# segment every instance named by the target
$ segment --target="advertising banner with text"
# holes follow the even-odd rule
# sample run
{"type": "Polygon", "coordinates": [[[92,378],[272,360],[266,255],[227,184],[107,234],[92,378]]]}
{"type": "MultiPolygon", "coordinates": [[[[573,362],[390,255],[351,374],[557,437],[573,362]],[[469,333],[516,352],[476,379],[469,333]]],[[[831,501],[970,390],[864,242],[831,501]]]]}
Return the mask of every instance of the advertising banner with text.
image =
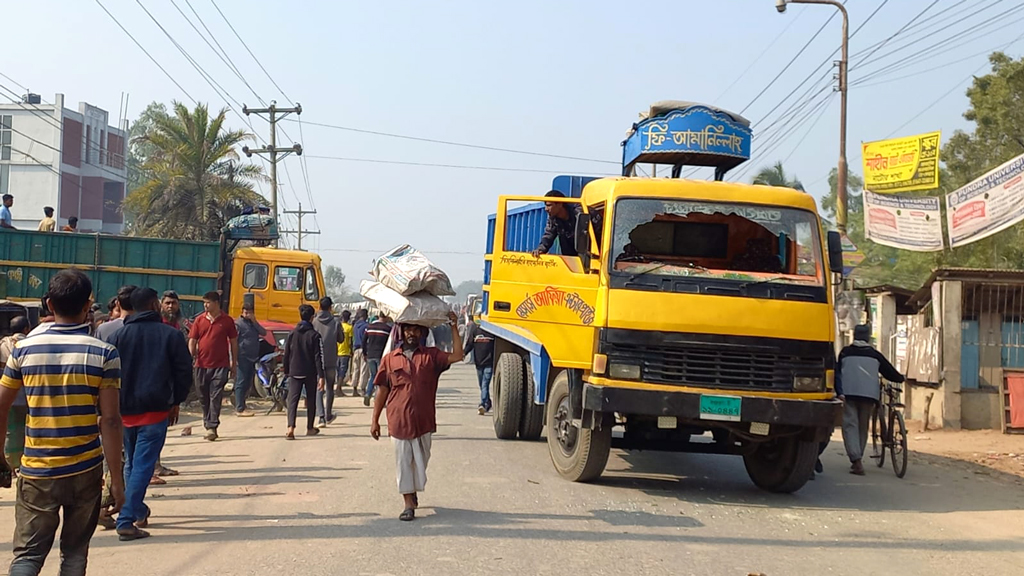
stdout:
{"type": "Polygon", "coordinates": [[[939,184],[939,157],[940,131],[913,136],[863,143],[862,150],[864,189],[876,192],[887,193],[935,189],[939,184]]]}
{"type": "Polygon", "coordinates": [[[943,240],[941,220],[940,201],[938,197],[886,195],[877,194],[864,190],[863,197],[866,237],[879,244],[907,250],[925,252],[943,250],[943,240]]]}
{"type": "Polygon", "coordinates": [[[1005,163],[963,187],[947,195],[947,227],[951,247],[958,247],[987,237],[1014,225],[1024,219],[1024,154],[1005,163]]]}

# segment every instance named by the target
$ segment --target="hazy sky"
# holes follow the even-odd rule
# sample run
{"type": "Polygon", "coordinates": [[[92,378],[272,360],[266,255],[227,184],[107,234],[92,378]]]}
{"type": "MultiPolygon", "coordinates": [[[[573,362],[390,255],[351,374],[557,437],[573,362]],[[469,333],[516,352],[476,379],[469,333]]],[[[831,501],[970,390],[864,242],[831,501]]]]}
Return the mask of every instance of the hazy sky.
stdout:
{"type": "MultiPolygon", "coordinates": [[[[457,281],[480,278],[486,221],[498,194],[543,194],[556,174],[614,174],[618,169],[621,141],[639,111],[661,98],[702,101],[740,112],[752,120],[755,135],[800,126],[770,151],[771,138],[753,141],[754,167],[782,160],[817,198],[828,188],[825,177],[837,158],[838,94],[820,109],[814,99],[787,124],[768,126],[811,86],[824,86],[831,74],[822,68],[787,100],[783,99],[839,46],[840,20],[837,16],[762,96],[755,98],[836,10],[822,6],[791,6],[786,15],[777,14],[772,0],[561,1],[475,2],[214,0],[286,95],[272,84],[208,0],[188,0],[259,96],[286,106],[290,99],[302,103],[304,120],[367,130],[601,160],[608,163],[576,161],[464,148],[304,125],[302,139],[321,237],[309,240],[328,264],[340,265],[356,286],[376,253],[404,242],[419,247],[457,281]],[[537,170],[500,171],[331,160],[316,156],[537,170]]],[[[849,152],[851,167],[860,172],[859,142],[941,129],[944,143],[955,129],[969,127],[962,117],[969,76],[986,63],[985,53],[1019,39],[1021,10],[1002,0],[940,0],[918,20],[934,17],[868,54],[927,7],[933,0],[848,0],[852,32],[881,4],[881,9],[851,41],[849,152]]],[[[71,109],[83,100],[116,113],[122,92],[130,94],[129,119],[151,101],[189,100],[92,0],[39,0],[4,3],[1,72],[52,102],[54,93],[64,93],[71,109]]],[[[226,105],[134,0],[101,1],[191,96],[216,108],[226,105]]],[[[202,30],[185,0],[148,1],[144,4],[174,39],[236,99],[250,106],[259,105],[254,95],[214,54],[175,8],[175,3],[202,30]]],[[[290,209],[310,206],[299,160],[291,157],[282,171],[282,205],[290,209]]],[[[283,130],[298,141],[299,124],[285,122],[283,130]]],[[[266,138],[267,123],[255,119],[252,126],[266,138]]],[[[1006,52],[1019,57],[1022,44],[1013,43],[1006,52]]],[[[229,112],[232,127],[249,127],[229,112]]],[[[0,84],[21,92],[11,81],[0,77],[0,84]]]]}

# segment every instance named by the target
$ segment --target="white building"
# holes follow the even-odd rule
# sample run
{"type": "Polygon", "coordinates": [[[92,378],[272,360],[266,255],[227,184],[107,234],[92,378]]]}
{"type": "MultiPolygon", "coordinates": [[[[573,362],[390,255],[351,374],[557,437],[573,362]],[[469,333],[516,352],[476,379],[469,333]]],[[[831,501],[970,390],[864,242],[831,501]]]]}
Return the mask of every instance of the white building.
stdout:
{"type": "Polygon", "coordinates": [[[127,120],[120,128],[110,126],[108,112],[86,103],[80,103],[77,111],[64,108],[64,95],[56,94],[52,104],[41,103],[36,95],[27,95],[22,103],[0,103],[0,193],[14,195],[13,224],[16,228],[35,229],[44,215],[43,207],[54,207],[59,228],[73,216],[79,217],[78,230],[85,232],[121,233],[124,225],[120,208],[125,194],[126,172],[124,156],[127,131],[127,120]]]}

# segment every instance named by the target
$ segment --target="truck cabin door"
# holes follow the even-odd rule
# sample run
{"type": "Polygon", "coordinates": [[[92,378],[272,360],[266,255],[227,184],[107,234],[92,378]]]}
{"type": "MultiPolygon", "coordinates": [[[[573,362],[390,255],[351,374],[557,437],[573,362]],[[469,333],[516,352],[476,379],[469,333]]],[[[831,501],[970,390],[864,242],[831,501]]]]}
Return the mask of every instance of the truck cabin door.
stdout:
{"type": "Polygon", "coordinates": [[[269,286],[270,266],[264,262],[251,262],[244,262],[241,273],[241,293],[232,295],[231,301],[233,306],[238,302],[239,309],[246,293],[253,293],[254,312],[257,319],[268,319],[270,291],[269,286]]]}

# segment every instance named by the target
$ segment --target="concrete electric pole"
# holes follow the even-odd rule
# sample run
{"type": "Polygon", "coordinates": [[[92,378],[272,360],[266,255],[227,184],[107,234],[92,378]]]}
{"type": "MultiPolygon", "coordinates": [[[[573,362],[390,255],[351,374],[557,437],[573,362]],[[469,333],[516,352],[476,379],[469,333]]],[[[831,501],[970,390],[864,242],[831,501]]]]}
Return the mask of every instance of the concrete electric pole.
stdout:
{"type": "Polygon", "coordinates": [[[303,215],[310,214],[317,214],[316,210],[306,211],[303,210],[300,202],[299,205],[298,210],[292,211],[284,211],[283,214],[293,214],[297,215],[297,230],[280,230],[281,234],[297,234],[297,249],[302,251],[302,239],[304,235],[309,235],[320,234],[320,231],[303,231],[302,222],[303,215]]]}
{"type": "Polygon", "coordinates": [[[289,148],[279,150],[276,146],[276,124],[278,120],[292,113],[301,114],[302,110],[301,105],[297,102],[294,108],[280,108],[276,106],[276,101],[271,101],[270,106],[266,108],[255,108],[251,109],[243,105],[243,113],[248,116],[250,114],[267,115],[270,126],[270,134],[268,146],[251,150],[247,145],[241,149],[250,159],[253,154],[265,154],[269,157],[270,163],[271,197],[272,211],[275,223],[279,224],[277,162],[291,153],[302,155],[302,146],[298,142],[289,148]]]}

